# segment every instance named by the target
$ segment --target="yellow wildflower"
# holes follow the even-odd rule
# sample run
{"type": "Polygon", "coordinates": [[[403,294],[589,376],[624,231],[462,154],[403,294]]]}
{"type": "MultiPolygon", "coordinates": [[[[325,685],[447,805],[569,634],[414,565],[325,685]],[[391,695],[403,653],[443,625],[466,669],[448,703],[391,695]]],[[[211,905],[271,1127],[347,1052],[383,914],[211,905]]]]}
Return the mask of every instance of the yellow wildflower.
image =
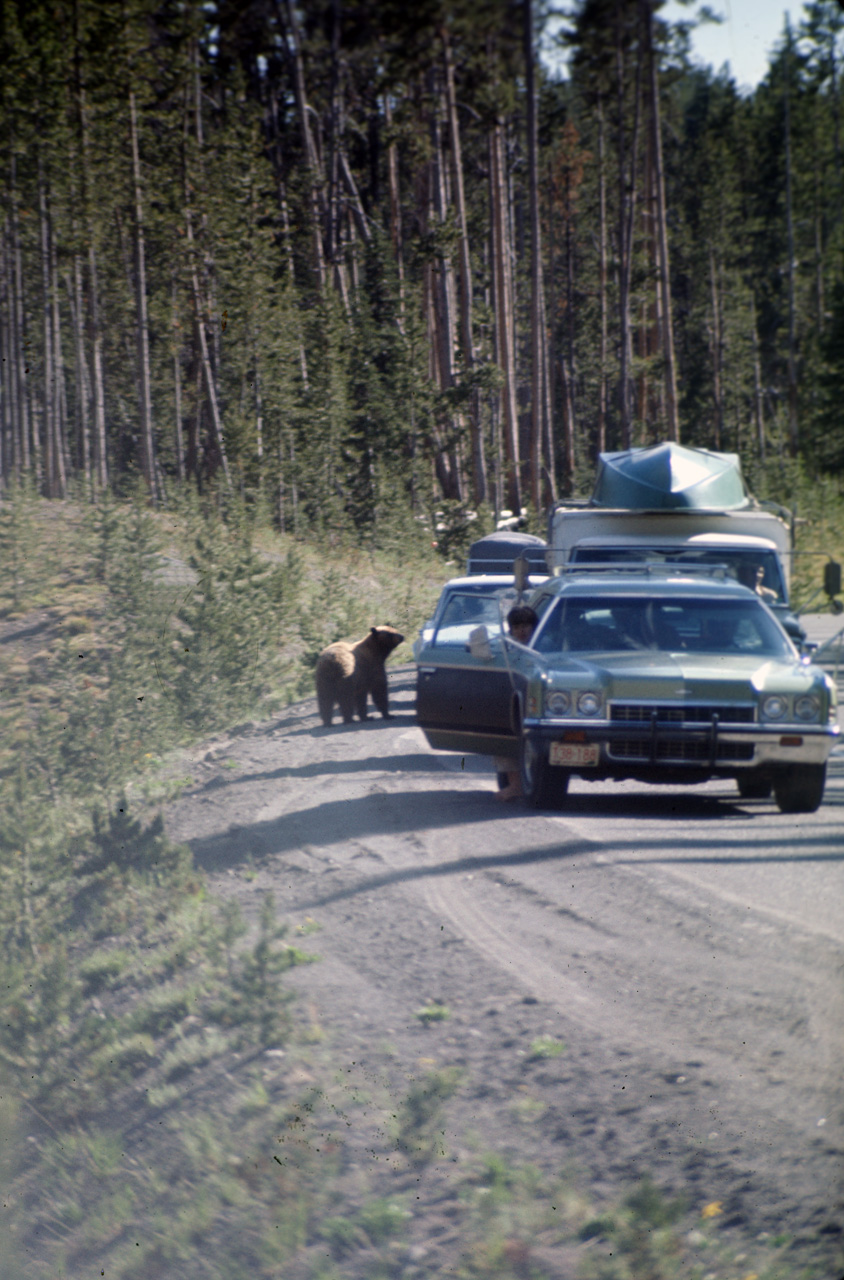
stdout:
{"type": "Polygon", "coordinates": [[[702,1211],[702,1218],[707,1219],[716,1217],[723,1213],[722,1201],[714,1201],[705,1205],[702,1211]]]}

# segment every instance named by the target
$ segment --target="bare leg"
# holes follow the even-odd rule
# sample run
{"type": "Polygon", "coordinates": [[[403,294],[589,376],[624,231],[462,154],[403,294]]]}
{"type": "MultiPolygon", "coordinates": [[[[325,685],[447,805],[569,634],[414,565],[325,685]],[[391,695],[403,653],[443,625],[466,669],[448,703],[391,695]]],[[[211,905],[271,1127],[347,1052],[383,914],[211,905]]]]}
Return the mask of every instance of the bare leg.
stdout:
{"type": "Polygon", "coordinates": [[[507,770],[508,784],[496,793],[496,800],[504,802],[519,798],[522,794],[520,771],[516,770],[507,770]]]}

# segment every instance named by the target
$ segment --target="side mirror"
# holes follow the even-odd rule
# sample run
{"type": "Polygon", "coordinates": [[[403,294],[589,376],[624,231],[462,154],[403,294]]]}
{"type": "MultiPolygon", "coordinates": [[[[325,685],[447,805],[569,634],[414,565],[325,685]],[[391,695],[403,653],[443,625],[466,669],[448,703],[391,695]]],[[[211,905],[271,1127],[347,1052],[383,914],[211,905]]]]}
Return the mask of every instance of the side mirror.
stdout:
{"type": "Polygon", "coordinates": [[[842,573],[841,564],[830,559],[824,566],[824,590],[828,597],[834,597],[840,594],[842,589],[842,573]]]}
{"type": "Polygon", "coordinates": [[[524,591],[529,579],[530,571],[530,564],[525,556],[521,555],[515,559],[513,566],[514,581],[517,590],[520,594],[524,591]]]}

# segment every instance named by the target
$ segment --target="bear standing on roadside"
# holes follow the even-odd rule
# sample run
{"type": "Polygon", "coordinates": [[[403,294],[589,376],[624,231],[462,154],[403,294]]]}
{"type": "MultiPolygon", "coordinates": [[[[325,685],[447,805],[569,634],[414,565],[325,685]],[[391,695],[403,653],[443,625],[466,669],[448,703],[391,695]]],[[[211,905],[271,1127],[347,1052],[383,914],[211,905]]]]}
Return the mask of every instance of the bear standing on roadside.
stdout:
{"type": "Polygon", "coordinates": [[[372,626],[368,635],[357,643],[337,642],[326,647],[319,656],[315,672],[316,689],[319,712],[325,726],[331,726],[335,703],[339,706],[344,723],[351,723],[355,711],[361,721],[368,719],[367,710],[367,697],[371,694],[373,702],[384,718],[389,718],[387,684],[385,662],[390,652],[404,640],[403,635],[392,626],[372,626]]]}

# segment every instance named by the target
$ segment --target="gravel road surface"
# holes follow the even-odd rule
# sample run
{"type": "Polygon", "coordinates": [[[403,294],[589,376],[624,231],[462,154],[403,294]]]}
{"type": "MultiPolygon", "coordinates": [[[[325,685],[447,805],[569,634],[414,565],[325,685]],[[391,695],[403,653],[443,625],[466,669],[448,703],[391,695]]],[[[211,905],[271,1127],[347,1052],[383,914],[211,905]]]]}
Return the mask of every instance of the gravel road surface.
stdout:
{"type": "MultiPolygon", "coordinates": [[[[288,709],[274,721],[208,745],[189,767],[194,781],[168,811],[168,831],[189,843],[218,893],[237,896],[253,918],[262,893],[271,889],[284,919],[318,921],[321,962],[290,974],[311,1020],[325,1030],[335,1065],[347,1074],[349,1091],[368,1089],[371,1107],[350,1109],[342,1139],[350,1168],[375,1167],[383,1195],[403,1173],[378,1115],[427,1071],[459,1067],[461,1084],[446,1110],[440,1157],[417,1176],[425,1209],[415,1230],[420,1274],[443,1265],[459,1245],[449,1214],[449,1183],[472,1153],[485,1148],[549,1172],[568,1169],[591,1196],[611,1201],[646,1175],[695,1210],[717,1202],[724,1236],[746,1250],[773,1236],[791,1240],[794,1273],[839,1280],[844,1273],[844,1088],[844,754],[833,756],[825,803],[815,815],[781,816],[772,801],[741,801],[732,782],[687,788],[573,781],[565,809],[550,815],[496,802],[490,761],[432,752],[414,722],[413,671],[407,667],[391,673],[392,719],[323,729],[311,699],[288,709]],[[417,1012],[434,1001],[449,1010],[442,1022],[426,1021],[417,1012]],[[564,1045],[557,1057],[536,1053],[537,1042],[564,1045]]],[[[550,1273],[573,1275],[559,1258],[550,1273]]]]}

